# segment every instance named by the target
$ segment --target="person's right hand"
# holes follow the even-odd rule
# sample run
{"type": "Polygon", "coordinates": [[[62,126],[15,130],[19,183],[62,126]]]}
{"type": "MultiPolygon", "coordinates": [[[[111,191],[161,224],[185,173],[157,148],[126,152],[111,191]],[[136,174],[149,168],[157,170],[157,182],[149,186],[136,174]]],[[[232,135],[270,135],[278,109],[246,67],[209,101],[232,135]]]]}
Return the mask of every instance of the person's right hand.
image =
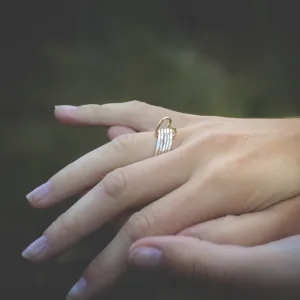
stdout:
{"type": "MultiPolygon", "coordinates": [[[[129,253],[129,264],[146,270],[158,271],[162,271],[191,279],[200,280],[207,279],[211,281],[237,285],[254,289],[261,288],[264,293],[270,291],[275,293],[279,291],[292,292],[299,297],[300,291],[300,235],[290,237],[266,244],[258,246],[247,247],[228,245],[215,244],[192,237],[176,235],[178,236],[169,236],[149,237],[136,241],[131,247],[129,253]]],[[[291,299],[286,297],[283,299],[291,299]]]]}
{"type": "MultiPolygon", "coordinates": [[[[238,119],[218,117],[195,117],[193,122],[185,115],[145,104],[135,102],[100,106],[84,106],[68,110],[68,117],[77,120],[101,120],[106,126],[119,125],[129,127],[140,132],[122,136],[82,157],[56,174],[46,183],[27,196],[34,207],[45,208],[60,202],[89,188],[92,189],[51,225],[42,236],[24,251],[23,256],[35,262],[46,260],[61,254],[73,245],[89,234],[128,209],[137,210],[124,225],[111,242],[95,259],[86,270],[81,280],[69,294],[77,299],[87,299],[91,296],[108,288],[127,270],[127,252],[131,245],[137,240],[147,236],[176,234],[195,224],[200,224],[197,230],[201,232],[201,238],[213,242],[223,244],[257,245],[299,233],[300,187],[299,147],[300,143],[300,119],[238,119]],[[159,119],[166,116],[172,117],[174,126],[179,127],[171,152],[153,158],[156,141],[154,130],[159,119]]],[[[193,235],[193,228],[189,228],[185,234],[193,235]]],[[[60,115],[65,108],[58,108],[60,115]]]]}

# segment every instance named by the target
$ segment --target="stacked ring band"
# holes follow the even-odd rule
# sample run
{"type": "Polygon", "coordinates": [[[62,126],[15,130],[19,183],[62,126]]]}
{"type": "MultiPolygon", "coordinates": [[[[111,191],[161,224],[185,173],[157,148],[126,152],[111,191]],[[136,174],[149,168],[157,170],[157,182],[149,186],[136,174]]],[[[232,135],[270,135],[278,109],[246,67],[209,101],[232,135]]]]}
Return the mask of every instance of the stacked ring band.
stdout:
{"type": "Polygon", "coordinates": [[[168,152],[171,150],[173,140],[176,135],[176,128],[172,127],[172,122],[171,118],[167,117],[166,117],[162,119],[161,119],[156,129],[155,134],[157,138],[157,142],[155,152],[155,156],[168,152]],[[162,124],[165,120],[168,120],[168,123],[167,128],[160,128],[162,124]]]}

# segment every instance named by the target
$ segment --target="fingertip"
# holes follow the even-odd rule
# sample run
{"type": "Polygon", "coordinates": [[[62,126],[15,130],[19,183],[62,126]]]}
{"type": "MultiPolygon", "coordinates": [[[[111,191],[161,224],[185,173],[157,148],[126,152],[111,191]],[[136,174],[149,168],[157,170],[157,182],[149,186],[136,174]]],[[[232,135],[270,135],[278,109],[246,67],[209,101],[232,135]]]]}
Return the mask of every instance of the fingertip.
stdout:
{"type": "Polygon", "coordinates": [[[62,113],[71,113],[77,110],[78,108],[78,106],[70,105],[57,105],[53,108],[55,108],[55,111],[62,113]]]}
{"type": "Polygon", "coordinates": [[[48,249],[49,247],[47,238],[44,236],[42,236],[36,240],[27,247],[22,253],[22,257],[33,262],[38,262],[43,261],[46,255],[47,255],[48,249]]]}
{"type": "Polygon", "coordinates": [[[40,205],[40,203],[44,203],[48,201],[51,195],[50,190],[51,192],[51,181],[49,181],[45,183],[36,188],[32,191],[26,195],[26,197],[28,201],[31,205],[35,207],[39,207],[40,205]]]}
{"type": "Polygon", "coordinates": [[[58,105],[54,107],[54,115],[57,120],[61,123],[63,124],[74,125],[74,126],[79,125],[84,125],[85,123],[76,116],[75,112],[77,111],[79,107],[78,106],[68,105],[58,105]]]}
{"type": "Polygon", "coordinates": [[[136,248],[129,252],[129,256],[128,261],[130,265],[141,268],[155,269],[159,268],[162,263],[163,256],[163,252],[159,249],[151,247],[139,247],[141,248],[136,248]]]}

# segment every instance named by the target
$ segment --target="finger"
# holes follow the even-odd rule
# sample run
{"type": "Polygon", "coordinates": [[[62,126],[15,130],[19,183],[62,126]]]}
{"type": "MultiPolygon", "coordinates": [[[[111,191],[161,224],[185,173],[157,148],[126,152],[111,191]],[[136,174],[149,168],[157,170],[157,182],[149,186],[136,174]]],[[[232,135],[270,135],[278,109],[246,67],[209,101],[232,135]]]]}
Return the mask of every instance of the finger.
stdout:
{"type": "Polygon", "coordinates": [[[108,128],[107,134],[109,139],[112,140],[120,136],[121,135],[136,133],[136,131],[128,127],[124,126],[112,126],[108,128]]]}
{"type": "MultiPolygon", "coordinates": [[[[53,205],[67,198],[78,194],[94,186],[107,174],[116,169],[153,157],[155,148],[156,140],[154,133],[135,133],[137,134],[122,135],[105,145],[85,155],[76,161],[67,166],[56,174],[46,183],[36,189],[27,196],[28,199],[33,206],[43,208],[53,205]]],[[[175,137],[172,148],[178,148],[185,134],[180,133],[175,137]]]]}
{"type": "MultiPolygon", "coordinates": [[[[109,139],[112,140],[122,135],[130,134],[135,133],[137,133],[132,129],[127,127],[121,126],[113,126],[108,129],[108,133],[107,134],[109,139]]],[[[90,192],[90,188],[89,188],[84,191],[81,192],[80,197],[84,196],[89,190],[90,192]]],[[[118,222],[118,224],[122,221],[118,222]]]]}
{"type": "Polygon", "coordinates": [[[132,243],[136,240],[151,233],[155,235],[166,231],[164,228],[157,226],[153,226],[153,223],[145,217],[137,213],[130,217],[129,219],[112,241],[89,265],[81,278],[70,291],[68,297],[76,299],[90,299],[90,297],[100,294],[110,287],[126,272],[128,263],[127,262],[128,251],[132,243]]]}
{"type": "MultiPolygon", "coordinates": [[[[132,215],[113,240],[91,263],[86,270],[81,280],[71,289],[70,293],[74,298],[78,297],[81,299],[89,299],[92,295],[99,294],[108,288],[119,279],[122,274],[127,270],[127,255],[131,244],[142,237],[149,235],[172,234],[177,232],[176,226],[172,226],[164,217],[165,222],[164,226],[155,223],[157,219],[152,219],[150,218],[156,214],[153,210],[151,213],[147,210],[149,215],[145,215],[143,211],[147,208],[143,208],[142,212],[138,212],[132,215]],[[83,289],[78,291],[77,287],[83,279],[85,283],[83,289]],[[103,276],[103,274],[109,274],[109,276],[103,276]]],[[[171,197],[177,194],[177,198],[182,198],[190,188],[186,184],[168,194],[166,197],[171,194],[171,197]]],[[[148,206],[149,211],[153,205],[148,206]]]]}
{"type": "MultiPolygon", "coordinates": [[[[122,126],[110,126],[107,133],[109,139],[112,140],[120,136],[120,135],[124,135],[129,134],[136,133],[134,130],[128,127],[122,126]]],[[[120,228],[125,222],[128,218],[128,214],[123,215],[120,218],[116,219],[115,226],[116,228],[120,228]]],[[[81,197],[85,195],[90,189],[88,189],[82,193],[81,196],[81,197]]]]}
{"type": "Polygon", "coordinates": [[[202,190],[201,198],[199,195],[199,184],[192,180],[183,185],[131,216],[122,228],[117,236],[102,254],[95,259],[87,270],[85,277],[89,282],[89,293],[100,292],[104,290],[116,281],[126,270],[126,262],[127,258],[124,254],[128,248],[128,240],[132,242],[146,236],[154,236],[168,234],[175,234],[197,222],[209,220],[226,213],[227,209],[233,211],[228,201],[223,201],[224,195],[216,193],[212,194],[213,187],[208,187],[202,190]],[[105,274],[110,274],[110,278],[103,278],[99,280],[100,275],[99,270],[105,274]]]}
{"type": "MultiPolygon", "coordinates": [[[[188,205],[189,199],[193,194],[193,189],[194,183],[190,185],[187,183],[177,191],[177,196],[172,192],[144,209],[140,212],[136,213],[134,218],[131,218],[129,222],[130,226],[124,231],[130,236],[130,240],[133,241],[144,236],[155,236],[165,234],[173,234],[179,231],[189,223],[195,220],[194,216],[203,220],[208,219],[225,211],[221,202],[217,202],[215,198],[209,198],[210,205],[204,201],[194,205],[188,205]],[[177,199],[184,199],[185,206],[177,199]],[[164,203],[165,208],[160,204],[164,203]],[[189,210],[190,206],[194,209],[189,210]],[[177,222],[172,222],[174,220],[177,222]]],[[[91,268],[97,270],[105,262],[109,262],[109,269],[105,269],[105,273],[107,272],[114,275],[109,281],[104,280],[100,282],[94,282],[91,286],[92,290],[101,291],[105,289],[110,285],[125,271],[124,262],[120,258],[124,253],[123,245],[128,244],[120,239],[118,241],[114,241],[106,255],[102,254],[92,264],[91,268]],[[115,256],[109,256],[110,251],[120,248],[118,256],[120,260],[116,260],[115,256]]],[[[87,273],[92,282],[96,273],[92,276],[89,270],[87,273]]],[[[207,195],[204,192],[201,196],[206,200],[210,192],[207,195]]],[[[226,205],[229,207],[228,201],[225,201],[226,205]]],[[[255,228],[256,231],[262,230],[259,228],[255,228]]],[[[251,239],[245,232],[242,233],[251,239]]],[[[277,214],[269,213],[273,216],[277,214]]],[[[101,275],[98,273],[97,279],[101,275]]],[[[270,221],[267,217],[266,222],[270,221]]],[[[294,214],[297,215],[297,210],[294,214]]]]}
{"type": "Polygon", "coordinates": [[[130,249],[129,254],[129,263],[135,266],[156,270],[164,270],[172,274],[176,274],[190,278],[199,279],[208,279],[228,283],[275,287],[281,286],[295,287],[299,288],[300,264],[300,236],[282,240],[277,242],[255,247],[246,247],[227,245],[219,245],[189,237],[179,236],[163,236],[159,237],[151,237],[142,239],[134,243],[130,249]]]}
{"type": "Polygon", "coordinates": [[[229,244],[249,246],[264,244],[272,241],[277,240],[300,233],[300,197],[297,197],[278,204],[264,211],[251,213],[238,216],[227,216],[217,219],[208,221],[183,230],[179,235],[191,236],[199,239],[221,244],[229,244]]]}
{"type": "Polygon", "coordinates": [[[129,101],[131,102],[114,103],[99,105],[95,104],[85,105],[76,107],[72,106],[57,106],[55,109],[55,116],[60,122],[73,125],[80,125],[113,126],[117,125],[129,127],[137,131],[147,131],[155,129],[158,121],[162,118],[167,116],[172,118],[174,123],[178,128],[187,126],[192,121],[197,119],[197,116],[184,114],[160,107],[150,105],[146,103],[138,101],[129,101]]]}
{"type": "Polygon", "coordinates": [[[84,300],[90,299],[94,296],[99,295],[112,286],[127,270],[127,254],[132,242],[129,236],[121,230],[112,241],[90,264],[85,270],[83,275],[73,287],[68,294],[67,299],[73,299],[84,300]]]}
{"type": "Polygon", "coordinates": [[[96,186],[55,221],[44,233],[42,240],[46,244],[41,251],[36,252],[36,241],[24,251],[23,256],[30,260],[39,261],[50,258],[62,253],[70,246],[117,216],[137,206],[143,206],[148,203],[156,200],[185,183],[189,176],[190,170],[184,160],[177,159],[181,152],[174,150],[170,155],[160,156],[150,160],[145,160],[117,170],[109,174],[96,186]],[[153,188],[149,189],[149,181],[153,188]],[[177,168],[183,172],[176,172],[177,168]]]}
{"type": "Polygon", "coordinates": [[[154,236],[166,234],[175,234],[187,226],[191,226],[195,222],[195,218],[199,220],[213,217],[221,212],[217,203],[210,205],[209,209],[205,208],[200,205],[201,208],[195,210],[195,206],[192,208],[187,204],[192,196],[194,196],[193,191],[195,183],[188,182],[156,201],[152,203],[138,212],[131,216],[111,243],[106,248],[91,264],[87,269],[84,275],[84,279],[87,283],[88,288],[84,293],[83,299],[95,293],[99,293],[107,288],[112,284],[126,271],[127,261],[127,254],[130,244],[139,239],[146,236],[154,236]],[[103,276],[103,274],[109,274],[109,276],[103,276]]]}

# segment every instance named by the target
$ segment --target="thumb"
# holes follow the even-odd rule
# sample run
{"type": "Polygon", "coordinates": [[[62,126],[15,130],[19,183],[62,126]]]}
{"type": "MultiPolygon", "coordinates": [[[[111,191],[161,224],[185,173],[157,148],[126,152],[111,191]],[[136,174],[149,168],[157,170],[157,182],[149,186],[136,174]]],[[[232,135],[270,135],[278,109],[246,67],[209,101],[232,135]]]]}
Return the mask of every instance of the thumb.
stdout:
{"type": "Polygon", "coordinates": [[[129,256],[129,264],[134,266],[156,270],[162,270],[185,277],[201,279],[205,278],[222,282],[223,283],[235,283],[259,286],[271,286],[272,288],[280,286],[297,286],[300,273],[299,256],[298,263],[292,261],[292,256],[282,250],[282,243],[278,245],[276,242],[261,246],[251,247],[246,247],[227,245],[219,245],[189,237],[183,236],[163,236],[161,237],[152,237],[142,239],[134,243],[130,249],[129,256]]]}

